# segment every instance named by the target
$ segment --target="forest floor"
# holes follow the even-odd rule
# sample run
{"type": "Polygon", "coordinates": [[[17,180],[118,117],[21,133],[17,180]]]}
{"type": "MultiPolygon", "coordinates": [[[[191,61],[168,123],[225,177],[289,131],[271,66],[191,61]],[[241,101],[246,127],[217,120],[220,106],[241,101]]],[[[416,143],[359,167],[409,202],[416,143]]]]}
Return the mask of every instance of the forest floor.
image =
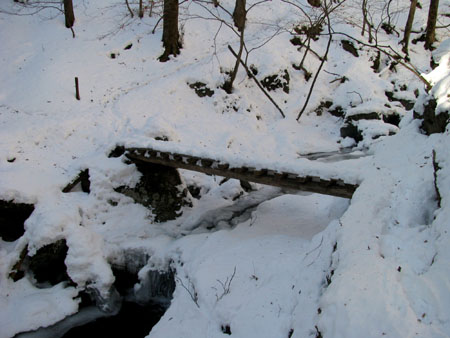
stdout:
{"type": "MultiPolygon", "coordinates": [[[[162,42],[161,6],[147,7],[144,18],[131,18],[124,1],[75,1],[75,39],[58,9],[47,8],[28,16],[35,9],[10,1],[0,4],[0,200],[34,205],[21,237],[10,241],[0,238],[0,338],[56,324],[79,310],[83,291],[90,290],[109,307],[115,280],[113,266],[137,272],[136,296],[148,292],[150,271],[173,271],[176,285],[170,306],[148,335],[152,337],[269,337],[450,337],[450,130],[426,137],[412,111],[419,111],[427,95],[424,84],[415,74],[384,54],[356,42],[351,36],[367,43],[367,33],[361,37],[361,8],[348,0],[331,14],[333,34],[329,52],[304,114],[297,120],[330,38],[326,26],[312,43],[302,69],[298,69],[305,51],[301,26],[309,23],[299,8],[282,1],[251,2],[245,31],[249,65],[261,82],[269,84],[271,96],[286,115],[285,119],[241,67],[231,95],[220,89],[235,62],[227,44],[238,50],[239,39],[226,12],[203,2],[187,1],[180,5],[181,54],[161,64],[162,42]],[[123,186],[134,187],[143,175],[123,157],[108,156],[117,146],[147,147],[218,159],[237,165],[265,167],[351,181],[360,184],[351,200],[309,193],[291,192],[252,183],[252,190],[244,189],[239,181],[180,170],[183,186],[197,192],[175,220],[157,223],[154,212],[116,190],[123,186]],[[63,240],[66,246],[64,264],[69,282],[42,283],[27,269],[26,262],[46,246],[63,240]],[[61,191],[85,169],[89,169],[90,190],[65,193],[61,191]],[[79,79],[81,100],[75,100],[74,77],[79,79]],[[14,270],[23,269],[23,278],[11,278],[14,270]],[[341,154],[337,157],[309,156],[316,153],[341,154]],[[211,15],[221,15],[222,23],[211,15]]],[[[410,61],[432,85],[439,111],[449,110],[450,42],[448,29],[439,29],[434,52],[425,51],[422,41],[410,45],[410,61]],[[430,65],[431,58],[438,66],[433,70],[430,65]]],[[[399,50],[410,1],[396,0],[388,17],[395,30],[390,33],[379,27],[386,19],[382,0],[372,7],[378,43],[399,50]]],[[[415,33],[425,28],[428,9],[426,5],[416,12],[415,33]]],[[[314,18],[320,12],[301,0],[296,3],[314,18]]],[[[235,2],[226,0],[220,4],[231,13],[235,2]]],[[[449,13],[449,5],[441,0],[441,13],[449,13]]],[[[447,25],[448,17],[441,16],[439,25],[447,25]]]]}

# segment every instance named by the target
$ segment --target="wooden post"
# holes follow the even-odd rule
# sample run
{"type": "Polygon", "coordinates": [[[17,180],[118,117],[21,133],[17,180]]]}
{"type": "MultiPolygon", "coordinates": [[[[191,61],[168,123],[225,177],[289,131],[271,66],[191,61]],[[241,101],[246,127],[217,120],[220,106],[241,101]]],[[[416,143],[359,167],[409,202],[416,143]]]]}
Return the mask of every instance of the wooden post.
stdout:
{"type": "Polygon", "coordinates": [[[76,95],[76,99],[79,100],[80,100],[79,85],[78,77],[75,77],[75,83],[76,95]]]}

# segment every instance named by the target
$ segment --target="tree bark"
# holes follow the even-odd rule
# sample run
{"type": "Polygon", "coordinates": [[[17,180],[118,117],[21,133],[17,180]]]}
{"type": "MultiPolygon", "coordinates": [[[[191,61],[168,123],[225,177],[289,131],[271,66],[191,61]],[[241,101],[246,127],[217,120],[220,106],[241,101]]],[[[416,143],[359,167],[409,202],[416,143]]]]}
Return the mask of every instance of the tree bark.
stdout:
{"type": "Polygon", "coordinates": [[[408,54],[408,47],[410,38],[410,34],[411,32],[414,19],[417,2],[417,0],[411,0],[411,4],[410,6],[409,13],[406,25],[404,34],[403,43],[404,44],[403,49],[402,49],[405,54],[408,54]]]}
{"type": "Polygon", "coordinates": [[[72,0],[64,0],[63,5],[64,3],[65,22],[65,26],[68,28],[72,28],[74,24],[75,18],[73,9],[73,5],[72,0]]]}
{"type": "Polygon", "coordinates": [[[425,48],[431,50],[433,42],[435,42],[435,32],[436,24],[438,13],[439,0],[430,0],[430,4],[427,23],[426,32],[425,44],[425,48]]]}
{"type": "Polygon", "coordinates": [[[233,19],[235,26],[239,29],[237,30],[241,32],[243,31],[245,27],[246,15],[246,0],[236,0],[236,3],[235,8],[233,14],[233,19]]]}
{"type": "Polygon", "coordinates": [[[178,0],[164,0],[163,25],[163,35],[162,39],[165,50],[163,54],[159,59],[162,62],[169,60],[169,55],[176,55],[180,54],[181,43],[179,42],[180,37],[178,27],[178,21],[179,5],[178,0]]]}
{"type": "Polygon", "coordinates": [[[139,3],[139,18],[143,18],[144,14],[143,4],[143,0],[140,0],[139,3]]]}
{"type": "Polygon", "coordinates": [[[236,78],[241,60],[242,60],[242,55],[244,47],[244,30],[242,30],[240,36],[240,44],[238,53],[236,57],[236,61],[233,70],[230,75],[229,79],[226,81],[222,87],[228,94],[231,94],[233,90],[233,84],[236,78]]]}

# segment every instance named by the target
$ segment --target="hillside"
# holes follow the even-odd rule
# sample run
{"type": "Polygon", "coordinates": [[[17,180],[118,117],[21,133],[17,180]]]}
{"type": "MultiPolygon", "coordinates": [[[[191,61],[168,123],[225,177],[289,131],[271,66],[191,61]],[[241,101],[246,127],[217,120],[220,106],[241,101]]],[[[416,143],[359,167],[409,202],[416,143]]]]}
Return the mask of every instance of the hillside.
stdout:
{"type": "MultiPolygon", "coordinates": [[[[123,300],[156,306],[163,317],[144,333],[153,338],[274,337],[450,337],[450,128],[427,136],[422,127],[422,116],[432,97],[436,102],[436,113],[450,111],[450,50],[449,27],[438,29],[434,52],[425,50],[423,41],[409,44],[409,62],[386,55],[399,53],[410,1],[405,0],[372,2],[370,8],[378,47],[369,47],[368,34],[361,36],[362,18],[360,1],[342,1],[330,15],[330,31],[324,21],[318,34],[311,34],[310,49],[303,61],[307,44],[305,28],[322,13],[304,1],[249,1],[245,33],[247,65],[285,115],[285,119],[241,65],[231,94],[221,89],[236,61],[227,45],[238,51],[240,42],[231,17],[235,1],[220,1],[221,9],[207,2],[191,1],[180,3],[181,54],[162,63],[162,3],[145,2],[145,17],[137,17],[137,2],[129,2],[135,17],[131,17],[124,0],[73,1],[76,19],[73,31],[65,28],[59,2],[38,5],[4,1],[0,5],[0,230],[0,338],[36,330],[35,337],[61,337],[70,327],[117,313],[123,300]],[[215,159],[235,165],[278,170],[342,180],[360,185],[351,199],[287,190],[188,171],[153,173],[128,161],[121,148],[144,147],[215,159]],[[81,101],[75,98],[74,77],[79,79],[81,101]],[[297,119],[313,83],[316,81],[304,113],[297,119]],[[329,45],[326,61],[314,80],[329,45]],[[418,74],[433,87],[429,92],[418,74]],[[83,184],[70,186],[78,176],[83,184]],[[381,28],[388,19],[392,30],[381,28]],[[165,192],[177,197],[166,200],[165,192]]],[[[420,38],[426,25],[428,3],[417,10],[411,40],[420,38]]],[[[439,16],[438,26],[448,26],[448,14],[439,16]]],[[[440,13],[449,13],[450,5],[441,0],[440,13]]]]}

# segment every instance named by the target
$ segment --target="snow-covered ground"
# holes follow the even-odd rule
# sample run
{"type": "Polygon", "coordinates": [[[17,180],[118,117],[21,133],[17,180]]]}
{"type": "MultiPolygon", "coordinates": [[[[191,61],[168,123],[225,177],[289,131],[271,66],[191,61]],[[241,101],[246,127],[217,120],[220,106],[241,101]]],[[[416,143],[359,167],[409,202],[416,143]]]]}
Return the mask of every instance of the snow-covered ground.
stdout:
{"type": "MultiPolygon", "coordinates": [[[[247,61],[258,69],[258,79],[289,70],[290,94],[279,89],[270,93],[286,115],[285,120],[241,68],[231,95],[219,88],[235,61],[226,45],[237,49],[239,39],[225,24],[221,25],[198,3],[187,1],[180,8],[183,46],[180,56],[160,64],[162,24],[156,26],[161,8],[156,6],[154,17],[131,18],[123,0],[75,1],[75,39],[58,11],[49,8],[32,15],[12,15],[7,13],[26,14],[26,9],[10,0],[0,3],[0,200],[35,204],[35,209],[25,224],[25,235],[13,243],[0,240],[0,338],[54,324],[79,310],[79,293],[89,287],[108,299],[114,279],[110,264],[131,264],[139,257],[149,257],[139,274],[143,288],[148,270],[173,268],[177,285],[170,307],[148,336],[153,337],[222,337],[230,333],[235,337],[450,337],[450,131],[426,137],[420,130],[420,122],[398,102],[390,102],[384,92],[394,92],[398,99],[414,100],[425,96],[424,84],[401,64],[392,69],[390,61],[383,54],[377,74],[370,67],[378,53],[372,49],[358,47],[359,58],[342,49],[346,33],[366,41],[360,34],[360,8],[357,1],[348,0],[332,16],[334,33],[330,51],[304,116],[295,121],[312,83],[291,65],[300,63],[304,51],[291,43],[289,30],[303,20],[297,8],[280,1],[261,2],[249,12],[245,37],[250,53],[247,61]],[[288,192],[254,184],[255,191],[245,192],[235,179],[221,184],[222,178],[181,171],[184,182],[201,187],[201,198],[183,209],[183,216],[165,223],[154,223],[151,211],[113,189],[138,182],[140,175],[135,166],[107,155],[118,145],[152,147],[224,160],[232,164],[265,167],[327,177],[337,177],[361,184],[351,200],[320,195],[288,192]],[[15,282],[8,276],[26,246],[31,257],[39,248],[65,238],[69,250],[65,261],[68,275],[77,286],[59,285],[39,289],[30,274],[15,282]],[[388,116],[395,113],[403,117],[399,127],[375,119],[355,122],[365,138],[360,142],[339,136],[344,119],[316,109],[325,100],[346,111],[346,117],[374,112],[388,116]],[[85,168],[89,168],[91,192],[62,193],[62,189],[85,168]],[[334,152],[354,146],[355,156],[344,157],[342,161],[310,160],[305,154],[334,152]],[[189,84],[202,82],[215,92],[212,97],[199,98],[189,84]],[[74,97],[74,76],[80,79],[81,101],[74,97]],[[438,207],[436,185],[442,198],[438,207]]],[[[447,29],[439,29],[434,58],[439,65],[433,72],[429,64],[431,54],[423,49],[423,42],[409,45],[411,61],[432,84],[439,111],[449,110],[450,46],[447,29]]],[[[392,20],[401,36],[379,32],[379,43],[399,47],[410,1],[394,0],[392,20]]],[[[416,12],[415,31],[426,24],[427,4],[416,12]]],[[[314,74],[321,61],[310,52],[304,66],[314,74]]],[[[310,45],[317,54],[323,55],[328,38],[324,36],[310,45]]],[[[220,3],[232,12],[234,1],[227,0],[220,3]]],[[[441,0],[441,12],[449,11],[449,4],[441,0]]],[[[306,1],[300,1],[302,8],[312,12],[306,1]]]]}

